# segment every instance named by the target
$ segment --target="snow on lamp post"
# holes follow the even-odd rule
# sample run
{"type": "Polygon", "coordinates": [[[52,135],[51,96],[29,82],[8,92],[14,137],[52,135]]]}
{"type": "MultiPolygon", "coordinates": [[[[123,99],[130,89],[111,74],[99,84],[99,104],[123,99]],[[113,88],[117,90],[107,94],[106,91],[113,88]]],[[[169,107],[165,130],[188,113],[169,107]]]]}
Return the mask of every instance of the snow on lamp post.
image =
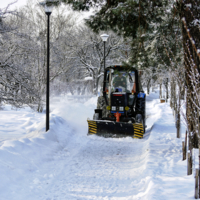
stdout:
{"type": "Polygon", "coordinates": [[[50,16],[52,12],[54,5],[58,5],[59,2],[57,1],[51,0],[47,0],[43,2],[40,2],[40,6],[41,4],[44,8],[44,10],[47,16],[47,69],[46,86],[46,131],[50,130],[49,129],[49,87],[50,89],[49,84],[50,86],[49,81],[49,72],[50,56],[50,36],[49,38],[50,32],[50,16]]]}
{"type": "Polygon", "coordinates": [[[102,34],[101,37],[102,41],[103,39],[104,45],[104,72],[105,70],[105,44],[109,36],[110,35],[104,34],[102,34]]]}

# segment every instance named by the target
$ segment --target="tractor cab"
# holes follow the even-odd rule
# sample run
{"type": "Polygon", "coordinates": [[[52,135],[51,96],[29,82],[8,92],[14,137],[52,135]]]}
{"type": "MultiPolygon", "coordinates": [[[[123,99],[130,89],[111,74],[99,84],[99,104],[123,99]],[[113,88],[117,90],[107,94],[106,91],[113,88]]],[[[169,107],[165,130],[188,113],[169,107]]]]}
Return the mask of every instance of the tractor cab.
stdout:
{"type": "Polygon", "coordinates": [[[115,118],[118,122],[120,118],[121,120],[119,121],[130,121],[130,116],[132,117],[134,114],[134,106],[138,92],[142,90],[139,83],[137,70],[133,68],[124,67],[118,66],[111,66],[113,67],[108,67],[105,72],[104,79],[105,77],[104,82],[103,95],[106,101],[108,113],[108,117],[113,119],[115,118]]]}

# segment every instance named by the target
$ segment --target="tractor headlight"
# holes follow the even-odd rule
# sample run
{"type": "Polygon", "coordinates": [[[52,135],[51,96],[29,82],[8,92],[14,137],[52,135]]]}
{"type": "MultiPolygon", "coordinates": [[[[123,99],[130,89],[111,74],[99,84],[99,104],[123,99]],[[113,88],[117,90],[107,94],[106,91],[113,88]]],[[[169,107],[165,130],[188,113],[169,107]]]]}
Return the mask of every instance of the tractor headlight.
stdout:
{"type": "Polygon", "coordinates": [[[116,111],[116,106],[112,106],[112,111],[116,111]]]}
{"type": "Polygon", "coordinates": [[[119,107],[119,111],[124,111],[124,107],[119,107]]]}
{"type": "Polygon", "coordinates": [[[127,107],[126,105],[125,110],[128,111],[129,109],[128,105],[127,107]]]}
{"type": "Polygon", "coordinates": [[[106,107],[107,110],[111,110],[111,107],[109,106],[106,107]]]}

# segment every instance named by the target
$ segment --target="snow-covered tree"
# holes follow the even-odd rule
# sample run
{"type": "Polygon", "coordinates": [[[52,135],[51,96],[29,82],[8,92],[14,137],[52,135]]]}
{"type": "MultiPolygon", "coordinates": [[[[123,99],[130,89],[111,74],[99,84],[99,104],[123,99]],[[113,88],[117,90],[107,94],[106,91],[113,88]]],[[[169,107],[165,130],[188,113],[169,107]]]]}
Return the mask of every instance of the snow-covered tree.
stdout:
{"type": "Polygon", "coordinates": [[[24,65],[23,58],[26,58],[27,54],[25,54],[24,49],[24,41],[28,36],[24,34],[19,33],[18,28],[19,23],[13,23],[12,19],[15,14],[16,17],[17,13],[15,12],[10,12],[9,7],[0,10],[0,17],[1,15],[0,22],[0,102],[8,103],[16,107],[20,107],[26,104],[32,106],[32,102],[37,102],[39,99],[38,93],[35,87],[32,83],[32,78],[30,74],[25,70],[24,65]]]}

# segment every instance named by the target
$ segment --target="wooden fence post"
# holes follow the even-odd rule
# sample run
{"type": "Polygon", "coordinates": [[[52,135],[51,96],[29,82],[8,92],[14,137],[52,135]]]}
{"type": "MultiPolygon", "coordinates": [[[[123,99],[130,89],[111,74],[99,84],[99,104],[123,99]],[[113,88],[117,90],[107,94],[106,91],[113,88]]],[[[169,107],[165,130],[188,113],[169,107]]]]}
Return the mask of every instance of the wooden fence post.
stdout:
{"type": "Polygon", "coordinates": [[[177,127],[177,138],[180,138],[181,136],[181,118],[180,114],[181,106],[181,97],[180,93],[181,89],[179,85],[178,103],[177,108],[177,114],[176,118],[177,122],[176,120],[177,125],[176,129],[177,127]]]}
{"type": "Polygon", "coordinates": [[[183,156],[183,160],[186,160],[186,156],[185,147],[185,143],[186,142],[182,141],[182,148],[183,156]]]}
{"type": "Polygon", "coordinates": [[[187,166],[187,175],[191,175],[192,173],[192,161],[191,156],[189,151],[188,153],[187,166]]]}
{"type": "Polygon", "coordinates": [[[180,114],[179,110],[177,115],[176,113],[176,122],[177,134],[177,138],[180,138],[181,137],[180,134],[181,125],[180,120],[180,114]]]}
{"type": "Polygon", "coordinates": [[[190,174],[192,174],[193,164],[193,159],[192,161],[193,157],[192,156],[193,154],[191,149],[190,154],[190,174]]]}
{"type": "Polygon", "coordinates": [[[161,100],[162,96],[162,83],[160,83],[160,96],[159,94],[161,100]]]}
{"type": "Polygon", "coordinates": [[[189,171],[190,167],[190,160],[189,162],[190,158],[190,153],[188,151],[187,164],[187,175],[190,175],[190,169],[189,171]]]}
{"type": "Polygon", "coordinates": [[[199,190],[198,192],[198,183],[199,173],[199,169],[196,169],[195,182],[195,199],[198,199],[199,195],[198,194],[199,190]]]}
{"type": "Polygon", "coordinates": [[[192,173],[193,164],[192,160],[193,156],[192,158],[193,152],[192,153],[193,146],[192,145],[191,136],[189,136],[189,141],[188,139],[189,145],[190,156],[189,160],[190,168],[189,167],[190,171],[190,174],[189,175],[193,174],[192,173]]]}
{"type": "Polygon", "coordinates": [[[185,156],[186,158],[187,146],[187,131],[186,129],[185,140],[185,156]]]}

